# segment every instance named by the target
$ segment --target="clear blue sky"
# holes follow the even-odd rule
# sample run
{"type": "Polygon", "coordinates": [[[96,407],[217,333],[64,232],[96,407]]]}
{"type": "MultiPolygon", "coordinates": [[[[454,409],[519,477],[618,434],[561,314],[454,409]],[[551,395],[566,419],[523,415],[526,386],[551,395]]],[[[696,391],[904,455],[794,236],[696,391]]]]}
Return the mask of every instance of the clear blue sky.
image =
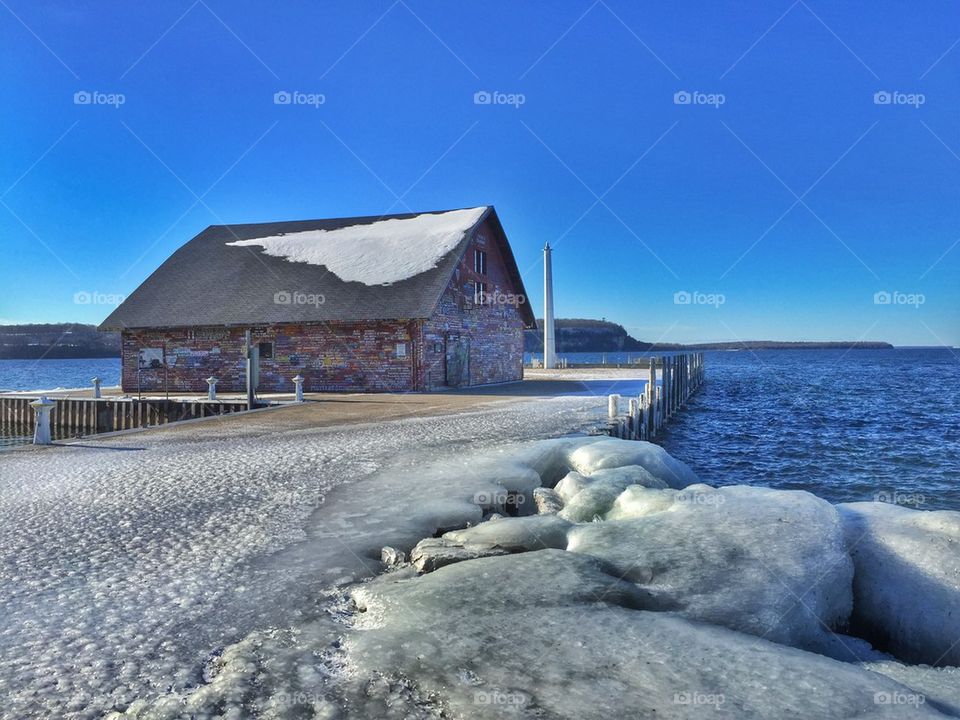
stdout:
{"type": "Polygon", "coordinates": [[[960,8],[954,0],[920,2],[737,2],[641,3],[616,0],[553,2],[243,2],[175,0],[156,3],[1,0],[0,5],[0,120],[3,142],[0,151],[0,321],[101,321],[112,307],[74,302],[76,293],[128,294],[173,251],[209,224],[356,215],[496,204],[538,312],[541,308],[542,246],[554,244],[558,315],[615,319],[641,339],[680,341],[740,339],[877,339],[903,344],[960,344],[960,8]],[[323,104],[274,104],[275,92],[323,95],[323,104]],[[522,95],[522,105],[476,103],[481,91],[522,95]],[[688,105],[674,102],[682,91],[703,93],[688,105]],[[899,293],[889,305],[874,303],[877,292],[899,293]],[[74,102],[77,92],[102,93],[87,104],[74,102]],[[675,292],[697,293],[690,304],[675,303],[675,292]],[[889,103],[875,102],[877,92],[899,93],[889,103]]]}

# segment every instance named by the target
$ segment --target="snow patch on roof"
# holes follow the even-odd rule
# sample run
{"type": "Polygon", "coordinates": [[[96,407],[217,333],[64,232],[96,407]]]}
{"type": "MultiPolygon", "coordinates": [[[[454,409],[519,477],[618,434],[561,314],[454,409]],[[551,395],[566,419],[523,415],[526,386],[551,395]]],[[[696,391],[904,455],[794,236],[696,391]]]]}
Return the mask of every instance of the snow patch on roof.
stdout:
{"type": "Polygon", "coordinates": [[[228,242],[228,246],[261,246],[265,254],[292,262],[323,266],[346,282],[360,282],[369,286],[389,284],[408,279],[431,269],[460,243],[465,232],[478,222],[488,207],[481,207],[433,214],[423,214],[409,219],[389,219],[331,230],[314,230],[228,242]]]}

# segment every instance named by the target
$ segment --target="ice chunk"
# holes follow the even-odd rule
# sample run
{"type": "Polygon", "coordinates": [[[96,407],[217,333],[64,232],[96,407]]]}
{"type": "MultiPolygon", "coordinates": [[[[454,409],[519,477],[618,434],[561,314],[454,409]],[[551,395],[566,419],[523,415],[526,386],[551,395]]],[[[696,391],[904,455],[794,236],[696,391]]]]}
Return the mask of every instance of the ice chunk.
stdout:
{"type": "Polygon", "coordinates": [[[546,514],[523,517],[504,518],[491,522],[486,522],[471,528],[450,532],[444,535],[442,539],[459,544],[491,544],[516,552],[552,548],[565,549],[567,544],[567,533],[573,524],[553,514],[546,514]]]}
{"type": "MultiPolygon", "coordinates": [[[[772,490],[742,486],[713,489],[705,485],[696,485],[675,493],[672,504],[661,511],[631,519],[615,520],[578,526],[570,531],[568,549],[605,560],[623,577],[638,583],[672,602],[685,616],[746,632],[784,644],[805,648],[822,647],[827,629],[841,628],[848,620],[852,602],[852,564],[847,554],[838,514],[830,504],[806,492],[772,490]]],[[[663,503],[662,494],[654,502],[663,503]]]]}
{"type": "Polygon", "coordinates": [[[666,510],[672,507],[676,501],[677,491],[672,489],[651,489],[635,485],[626,488],[616,499],[612,507],[606,515],[606,519],[613,520],[635,518],[666,510]]]}
{"type": "Polygon", "coordinates": [[[572,468],[584,475],[591,475],[602,469],[615,468],[631,465],[639,465],[670,487],[681,489],[699,481],[694,472],[684,463],[672,457],[660,446],[644,441],[631,441],[611,438],[584,443],[570,454],[569,461],[572,468]]]}
{"type": "Polygon", "coordinates": [[[850,553],[855,563],[853,626],[857,633],[904,660],[935,665],[960,665],[960,515],[958,511],[919,511],[887,503],[864,502],[839,505],[850,553]]]}
{"type": "Polygon", "coordinates": [[[393,581],[388,575],[356,589],[353,596],[363,611],[344,644],[350,675],[343,689],[355,717],[426,717],[425,708],[410,698],[430,698],[432,708],[442,707],[452,718],[546,717],[585,720],[625,717],[685,718],[689,717],[780,718],[902,718],[943,717],[925,705],[894,706],[883,699],[910,691],[895,681],[858,667],[666,613],[643,611],[648,600],[634,586],[605,573],[593,559],[553,549],[460,563],[418,578],[393,581]],[[370,677],[378,678],[395,691],[370,693],[370,677]]]}
{"type": "Polygon", "coordinates": [[[439,568],[456,563],[478,558],[507,554],[510,550],[491,544],[474,543],[468,544],[459,544],[439,538],[429,538],[418,543],[411,552],[411,561],[417,571],[423,573],[432,572],[439,568]]]}
{"type": "Polygon", "coordinates": [[[566,504],[568,502],[580,492],[588,486],[589,482],[583,475],[575,471],[571,471],[564,476],[554,488],[566,504]]]}
{"type": "Polygon", "coordinates": [[[575,471],[568,474],[558,486],[566,497],[565,507],[560,514],[567,519],[576,522],[589,522],[606,514],[623,491],[628,487],[634,485],[643,487],[660,489],[668,487],[665,482],[655,477],[640,465],[630,465],[621,467],[601,469],[586,477],[575,471]]]}

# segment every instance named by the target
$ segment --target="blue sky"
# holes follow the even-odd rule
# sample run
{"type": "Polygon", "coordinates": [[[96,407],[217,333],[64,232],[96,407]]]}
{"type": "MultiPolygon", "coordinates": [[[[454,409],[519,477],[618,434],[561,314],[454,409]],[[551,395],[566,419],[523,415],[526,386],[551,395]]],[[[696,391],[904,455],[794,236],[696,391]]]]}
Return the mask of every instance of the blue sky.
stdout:
{"type": "Polygon", "coordinates": [[[109,313],[111,297],[129,293],[174,250],[210,224],[372,214],[496,204],[537,311],[541,309],[542,246],[553,244],[558,315],[615,319],[643,340],[840,339],[960,345],[960,10],[955,2],[732,2],[643,3],[614,1],[461,3],[405,1],[260,3],[188,0],[153,3],[1,0],[0,5],[0,243],[0,321],[100,321],[109,313]],[[277,92],[299,93],[304,103],[275,104],[277,92]],[[475,101],[483,93],[500,93],[490,104],[475,101]]]}

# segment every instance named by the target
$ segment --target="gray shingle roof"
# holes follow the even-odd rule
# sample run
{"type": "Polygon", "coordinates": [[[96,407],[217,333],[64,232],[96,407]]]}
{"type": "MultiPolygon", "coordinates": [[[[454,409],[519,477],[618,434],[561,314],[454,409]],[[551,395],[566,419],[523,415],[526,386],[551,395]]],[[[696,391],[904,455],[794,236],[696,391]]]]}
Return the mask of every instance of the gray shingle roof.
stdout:
{"type": "MultiPolygon", "coordinates": [[[[513,255],[492,205],[451,251],[442,257],[433,269],[389,285],[369,286],[359,282],[345,282],[323,266],[294,262],[265,254],[260,247],[228,247],[228,242],[313,230],[331,230],[383,220],[412,218],[428,213],[414,213],[209,227],[176,251],[127,298],[98,328],[102,330],[173,327],[234,326],[280,323],[359,321],[426,318],[432,315],[476,226],[490,218],[517,293],[525,293],[513,255]],[[323,297],[323,302],[275,302],[277,292],[310,294],[323,297]]],[[[520,306],[525,324],[532,325],[534,320],[528,303],[520,306]]]]}

